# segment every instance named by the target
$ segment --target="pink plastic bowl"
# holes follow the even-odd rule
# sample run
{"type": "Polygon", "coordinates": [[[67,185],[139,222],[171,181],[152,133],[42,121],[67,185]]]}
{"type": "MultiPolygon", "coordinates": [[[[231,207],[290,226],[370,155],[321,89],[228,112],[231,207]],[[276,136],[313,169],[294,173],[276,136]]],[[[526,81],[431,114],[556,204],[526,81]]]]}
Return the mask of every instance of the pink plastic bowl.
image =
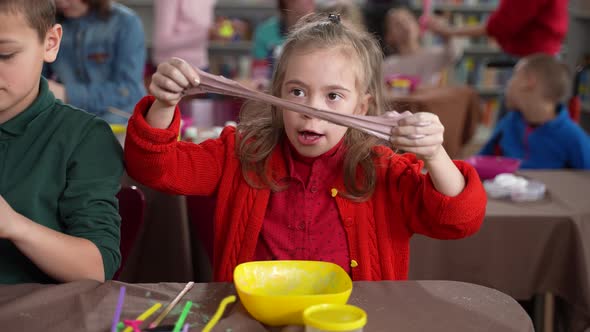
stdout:
{"type": "Polygon", "coordinates": [[[465,161],[470,164],[475,168],[479,175],[482,180],[493,179],[497,175],[503,173],[514,173],[520,167],[521,161],[520,159],[511,158],[507,157],[491,156],[473,156],[466,159],[465,161]]]}

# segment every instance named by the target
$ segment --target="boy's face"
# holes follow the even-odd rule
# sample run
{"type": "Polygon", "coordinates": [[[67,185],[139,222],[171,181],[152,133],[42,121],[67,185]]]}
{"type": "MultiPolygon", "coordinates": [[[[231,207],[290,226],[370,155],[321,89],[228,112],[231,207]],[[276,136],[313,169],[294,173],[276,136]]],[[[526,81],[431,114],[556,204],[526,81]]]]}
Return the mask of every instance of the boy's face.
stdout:
{"type": "Polygon", "coordinates": [[[57,55],[61,38],[61,26],[57,25],[51,28],[47,33],[43,41],[40,41],[37,31],[29,25],[24,15],[5,12],[0,14],[0,124],[9,120],[24,110],[36,99],[39,89],[39,83],[43,62],[53,62],[57,55]]]}
{"type": "Polygon", "coordinates": [[[534,82],[530,74],[525,69],[526,62],[522,60],[517,63],[514,69],[513,74],[507,84],[505,93],[506,95],[506,106],[510,109],[522,109],[522,105],[528,103],[528,101],[532,96],[534,99],[533,89],[534,91],[534,82]]]}

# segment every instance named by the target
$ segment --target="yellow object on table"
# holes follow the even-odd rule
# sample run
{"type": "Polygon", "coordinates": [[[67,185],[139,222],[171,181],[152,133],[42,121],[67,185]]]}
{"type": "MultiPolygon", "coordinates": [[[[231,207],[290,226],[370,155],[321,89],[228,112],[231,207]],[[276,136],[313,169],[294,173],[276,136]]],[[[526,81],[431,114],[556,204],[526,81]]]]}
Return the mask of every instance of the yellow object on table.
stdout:
{"type": "Polygon", "coordinates": [[[239,264],[234,271],[234,283],[240,299],[245,308],[255,319],[269,326],[277,326],[297,324],[303,325],[303,310],[313,305],[320,304],[346,304],[352,291],[352,281],[349,275],[338,265],[333,263],[316,261],[261,261],[239,264]]]}
{"type": "Polygon", "coordinates": [[[312,306],[304,310],[303,317],[304,323],[306,327],[306,332],[332,332],[336,331],[343,332],[361,332],[366,324],[367,320],[366,312],[360,308],[350,305],[326,304],[321,304],[319,305],[312,306]]]}
{"type": "Polygon", "coordinates": [[[112,130],[115,135],[120,134],[125,134],[127,129],[126,125],[118,124],[110,124],[110,126],[112,130]]]}

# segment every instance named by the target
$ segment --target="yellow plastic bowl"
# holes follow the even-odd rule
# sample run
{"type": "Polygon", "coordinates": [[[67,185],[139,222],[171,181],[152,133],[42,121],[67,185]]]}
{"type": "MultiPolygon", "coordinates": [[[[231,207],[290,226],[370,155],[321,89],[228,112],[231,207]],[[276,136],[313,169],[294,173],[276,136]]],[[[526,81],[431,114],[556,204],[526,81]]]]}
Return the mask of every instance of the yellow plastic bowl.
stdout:
{"type": "Polygon", "coordinates": [[[269,326],[278,326],[294,324],[303,325],[303,310],[313,305],[320,304],[345,304],[348,300],[352,290],[352,281],[348,274],[337,264],[327,262],[311,261],[260,261],[239,264],[234,271],[234,282],[239,298],[246,309],[255,319],[269,326]]]}

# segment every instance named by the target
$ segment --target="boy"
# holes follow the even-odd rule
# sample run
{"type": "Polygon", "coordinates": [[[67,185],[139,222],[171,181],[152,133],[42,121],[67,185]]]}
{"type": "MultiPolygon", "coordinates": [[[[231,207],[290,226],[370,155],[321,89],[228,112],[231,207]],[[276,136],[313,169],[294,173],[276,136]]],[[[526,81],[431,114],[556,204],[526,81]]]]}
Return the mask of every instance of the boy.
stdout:
{"type": "Polygon", "coordinates": [[[590,169],[590,139],[586,133],[570,119],[568,109],[561,103],[566,97],[569,90],[570,80],[567,69],[552,56],[541,54],[536,54],[524,58],[516,65],[514,74],[508,83],[506,91],[506,101],[508,108],[516,110],[507,114],[498,124],[491,137],[480,153],[487,155],[499,155],[522,159],[521,168],[552,169],[568,168],[583,169],[590,169]]]}
{"type": "Polygon", "coordinates": [[[43,63],[54,61],[58,53],[62,32],[62,26],[55,24],[55,8],[52,0],[2,0],[0,7],[0,283],[50,283],[89,279],[103,281],[112,277],[119,265],[119,229],[120,223],[116,197],[123,169],[121,148],[107,124],[94,116],[63,104],[49,91],[47,82],[41,75],[43,63]]]}

